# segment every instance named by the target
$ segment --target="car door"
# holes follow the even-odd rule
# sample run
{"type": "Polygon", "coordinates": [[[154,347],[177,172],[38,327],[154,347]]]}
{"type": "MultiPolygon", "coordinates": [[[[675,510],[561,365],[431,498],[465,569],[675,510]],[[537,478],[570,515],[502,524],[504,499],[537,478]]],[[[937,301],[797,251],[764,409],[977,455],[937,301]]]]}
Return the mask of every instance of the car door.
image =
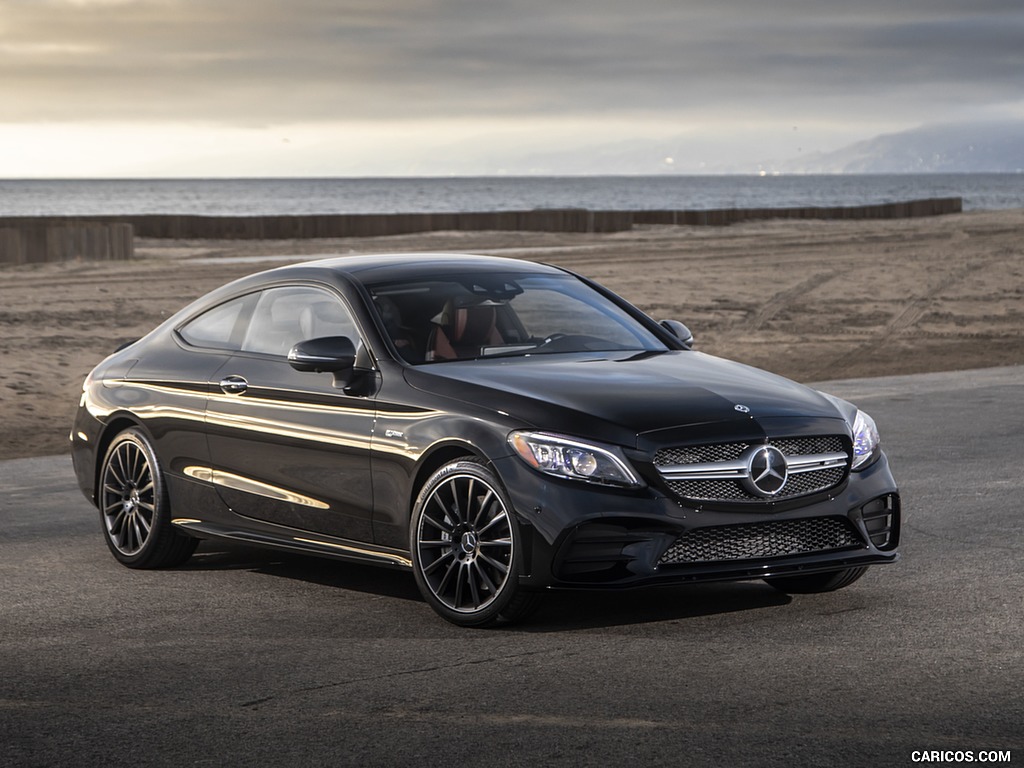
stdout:
{"type": "Polygon", "coordinates": [[[239,351],[220,369],[212,386],[206,417],[213,479],[225,503],[238,515],[276,525],[361,542],[372,542],[372,493],[369,446],[375,414],[373,395],[350,394],[335,384],[334,374],[298,372],[287,361],[288,350],[299,341],[330,336],[348,336],[358,347],[361,335],[343,298],[329,289],[308,285],[284,285],[261,291],[239,351]]]}

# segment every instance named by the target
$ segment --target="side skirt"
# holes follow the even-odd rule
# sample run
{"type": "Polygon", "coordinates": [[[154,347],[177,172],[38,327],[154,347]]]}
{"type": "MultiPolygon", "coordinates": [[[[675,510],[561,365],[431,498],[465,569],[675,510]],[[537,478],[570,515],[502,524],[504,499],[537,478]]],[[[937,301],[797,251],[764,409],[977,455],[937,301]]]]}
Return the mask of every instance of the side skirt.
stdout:
{"type": "Polygon", "coordinates": [[[220,539],[355,562],[392,566],[411,571],[412,563],[409,553],[394,549],[378,547],[371,544],[317,536],[307,532],[297,532],[293,535],[273,535],[240,530],[210,524],[200,520],[188,518],[174,518],[171,523],[196,538],[220,539]]]}

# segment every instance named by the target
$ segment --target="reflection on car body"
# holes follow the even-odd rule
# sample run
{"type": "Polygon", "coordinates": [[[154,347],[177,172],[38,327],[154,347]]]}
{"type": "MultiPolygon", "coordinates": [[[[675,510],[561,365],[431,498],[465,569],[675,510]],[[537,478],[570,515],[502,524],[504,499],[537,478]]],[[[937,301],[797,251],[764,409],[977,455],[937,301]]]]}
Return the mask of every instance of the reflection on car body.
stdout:
{"type": "Polygon", "coordinates": [[[201,538],[222,538],[412,570],[426,601],[444,618],[467,627],[525,617],[549,588],[610,588],[693,581],[762,578],[783,591],[833,590],[855,582],[869,565],[896,561],[901,502],[873,421],[853,405],[768,373],[694,351],[688,329],[676,320],[657,323],[609,291],[566,270],[522,261],[461,255],[337,257],[244,277],[198,300],[137,342],[106,358],[87,378],[72,434],[74,464],[82,490],[97,507],[112,555],[129,567],[165,567],[185,561],[201,538]]]}

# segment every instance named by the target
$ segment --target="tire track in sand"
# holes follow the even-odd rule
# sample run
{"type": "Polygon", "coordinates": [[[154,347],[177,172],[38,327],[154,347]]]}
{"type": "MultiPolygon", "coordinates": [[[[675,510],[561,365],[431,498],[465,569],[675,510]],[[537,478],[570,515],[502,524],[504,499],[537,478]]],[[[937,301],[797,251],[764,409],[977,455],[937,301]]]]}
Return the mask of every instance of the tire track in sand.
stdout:
{"type": "Polygon", "coordinates": [[[953,268],[938,282],[917,295],[911,297],[889,320],[885,325],[849,352],[839,355],[823,369],[837,375],[842,374],[843,370],[855,364],[879,346],[897,335],[907,335],[937,302],[939,295],[971,276],[1013,258],[1020,258],[1017,253],[1009,249],[1003,249],[999,253],[953,268]]]}
{"type": "Polygon", "coordinates": [[[851,268],[837,270],[833,269],[816,273],[806,279],[791,287],[775,294],[759,307],[745,323],[750,330],[760,330],[764,324],[773,318],[790,303],[836,278],[844,276],[851,268]]]}

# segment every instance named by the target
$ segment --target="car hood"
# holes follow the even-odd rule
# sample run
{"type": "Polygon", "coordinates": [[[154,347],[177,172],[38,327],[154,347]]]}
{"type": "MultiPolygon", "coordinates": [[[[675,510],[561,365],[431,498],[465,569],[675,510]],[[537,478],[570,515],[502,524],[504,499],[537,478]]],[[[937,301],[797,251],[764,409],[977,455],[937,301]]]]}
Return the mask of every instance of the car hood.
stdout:
{"type": "Polygon", "coordinates": [[[521,418],[538,428],[611,438],[608,428],[614,427],[616,441],[633,443],[643,433],[714,423],[793,419],[843,419],[835,404],[817,391],[765,371],[691,350],[654,353],[615,353],[558,355],[448,362],[410,369],[407,376],[412,386],[521,418]]]}

